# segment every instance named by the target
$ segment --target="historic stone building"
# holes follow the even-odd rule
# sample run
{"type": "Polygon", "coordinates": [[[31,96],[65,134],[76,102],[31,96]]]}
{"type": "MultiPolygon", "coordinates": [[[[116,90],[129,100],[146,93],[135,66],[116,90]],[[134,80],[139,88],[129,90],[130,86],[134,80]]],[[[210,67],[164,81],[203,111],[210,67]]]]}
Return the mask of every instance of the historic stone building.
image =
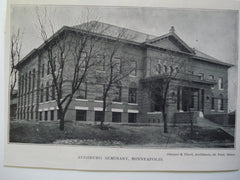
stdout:
{"type": "MultiPolygon", "coordinates": [[[[176,75],[171,82],[168,94],[167,109],[169,122],[182,122],[188,119],[190,110],[195,115],[202,115],[219,123],[226,124],[227,120],[226,116],[228,108],[228,70],[232,65],[220,61],[199,51],[188,46],[175,32],[174,27],[171,27],[169,33],[158,37],[127,29],[127,31],[132,37],[120,39],[120,43],[123,44],[116,54],[116,59],[121,59],[121,54],[128,54],[129,59],[135,67],[135,70],[127,77],[122,80],[112,98],[106,112],[107,116],[107,122],[142,123],[162,123],[161,108],[153,103],[145,86],[164,77],[163,75],[172,72],[176,72],[176,75]],[[184,66],[180,65],[184,62],[184,66]]],[[[55,93],[52,87],[52,78],[49,72],[48,62],[44,56],[44,47],[47,44],[43,44],[38,48],[33,50],[25,57],[19,63],[16,67],[19,71],[18,92],[17,119],[22,119],[42,121],[54,121],[58,120],[58,110],[55,99],[55,93]]],[[[84,82],[72,101],[68,109],[65,119],[71,121],[98,121],[102,115],[102,103],[101,96],[103,84],[93,80],[88,82],[84,82]]],[[[93,34],[103,38],[108,45],[116,41],[114,33],[121,29],[116,26],[100,23],[104,27],[108,27],[106,32],[98,33],[93,34]]],[[[72,31],[77,31],[82,28],[81,26],[68,27],[64,26],[57,33],[72,31]]],[[[97,74],[104,74],[104,63],[99,67],[94,67],[91,72],[97,74]]],[[[71,71],[71,62],[67,70],[71,71]]],[[[55,39],[53,36],[50,40],[55,39]]]]}

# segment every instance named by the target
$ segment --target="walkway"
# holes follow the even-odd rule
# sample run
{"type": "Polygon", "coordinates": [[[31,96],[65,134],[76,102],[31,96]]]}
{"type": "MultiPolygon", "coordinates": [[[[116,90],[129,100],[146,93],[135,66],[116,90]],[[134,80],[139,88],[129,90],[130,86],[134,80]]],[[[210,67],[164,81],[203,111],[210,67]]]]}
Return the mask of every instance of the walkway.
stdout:
{"type": "Polygon", "coordinates": [[[201,127],[219,128],[221,129],[228,134],[234,137],[234,132],[235,128],[233,127],[228,127],[222,126],[213,122],[212,122],[209,120],[204,118],[200,118],[200,116],[197,120],[197,124],[201,127]]]}

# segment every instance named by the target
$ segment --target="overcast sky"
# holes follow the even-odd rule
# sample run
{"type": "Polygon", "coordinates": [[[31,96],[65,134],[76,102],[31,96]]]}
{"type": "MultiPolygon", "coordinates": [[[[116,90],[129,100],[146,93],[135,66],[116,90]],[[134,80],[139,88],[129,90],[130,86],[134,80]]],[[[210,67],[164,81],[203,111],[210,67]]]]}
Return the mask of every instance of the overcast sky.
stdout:
{"type": "MultiPolygon", "coordinates": [[[[88,6],[88,11],[90,11],[90,19],[94,19],[97,17],[100,21],[119,26],[158,36],[168,33],[171,26],[175,27],[176,32],[180,38],[186,42],[189,46],[197,49],[224,62],[230,63],[236,65],[237,55],[237,28],[238,24],[237,11],[217,10],[195,10],[149,8],[119,7],[92,7],[88,6]]],[[[18,28],[24,30],[22,56],[24,56],[34,48],[37,48],[42,42],[39,31],[37,28],[36,7],[28,5],[29,6],[17,5],[12,8],[11,17],[11,25],[13,32],[18,28]]],[[[49,15],[54,22],[55,28],[57,30],[63,26],[72,26],[82,22],[87,13],[86,7],[82,6],[52,6],[47,8],[49,15]]],[[[235,109],[236,97],[236,67],[229,70],[229,92],[229,109],[231,110],[235,109]]]]}

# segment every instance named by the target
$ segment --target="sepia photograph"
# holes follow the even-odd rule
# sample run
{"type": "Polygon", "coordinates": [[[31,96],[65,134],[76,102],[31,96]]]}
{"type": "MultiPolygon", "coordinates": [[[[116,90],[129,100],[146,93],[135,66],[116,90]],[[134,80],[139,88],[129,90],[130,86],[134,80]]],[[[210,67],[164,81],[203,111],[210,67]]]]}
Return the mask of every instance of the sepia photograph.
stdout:
{"type": "Polygon", "coordinates": [[[238,20],[238,10],[178,9],[174,8],[111,6],[22,5],[11,4],[10,10],[9,77],[9,144],[48,144],[59,146],[67,145],[88,147],[138,148],[140,149],[149,148],[163,149],[190,148],[200,149],[209,148],[235,149],[235,122],[237,98],[238,20]]]}

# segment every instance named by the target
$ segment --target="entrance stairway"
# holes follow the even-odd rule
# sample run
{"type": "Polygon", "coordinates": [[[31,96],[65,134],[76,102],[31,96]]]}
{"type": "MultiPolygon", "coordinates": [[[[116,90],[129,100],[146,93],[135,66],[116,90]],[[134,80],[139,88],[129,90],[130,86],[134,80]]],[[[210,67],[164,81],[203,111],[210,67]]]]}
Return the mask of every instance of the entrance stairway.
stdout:
{"type": "Polygon", "coordinates": [[[225,132],[233,137],[234,137],[234,129],[236,128],[232,127],[228,127],[222,126],[213,122],[212,122],[209,120],[202,117],[198,117],[197,120],[197,125],[201,127],[215,128],[219,128],[223,130],[225,132]]]}

